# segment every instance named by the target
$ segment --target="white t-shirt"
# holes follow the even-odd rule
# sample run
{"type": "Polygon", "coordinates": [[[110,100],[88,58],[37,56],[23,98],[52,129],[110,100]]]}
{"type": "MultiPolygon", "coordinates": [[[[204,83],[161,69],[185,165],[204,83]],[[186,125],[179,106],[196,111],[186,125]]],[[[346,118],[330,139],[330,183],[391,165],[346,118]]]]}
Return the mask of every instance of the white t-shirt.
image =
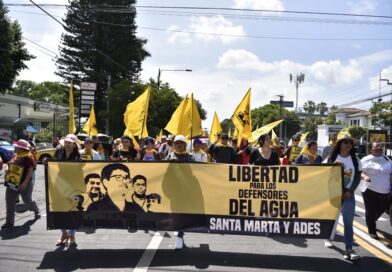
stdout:
{"type": "Polygon", "coordinates": [[[198,152],[193,152],[195,151],[189,152],[195,157],[195,161],[202,162],[207,162],[208,160],[207,154],[203,151],[201,150],[198,152]]]}
{"type": "MultiPolygon", "coordinates": [[[[338,161],[342,163],[344,168],[344,187],[350,190],[354,180],[355,168],[352,159],[350,155],[346,157],[341,157],[343,156],[338,155],[335,161],[338,161]]],[[[361,161],[360,160],[356,160],[358,161],[358,171],[361,171],[362,169],[361,161]]]]}
{"type": "Polygon", "coordinates": [[[363,173],[371,178],[371,182],[364,182],[364,187],[363,185],[361,189],[363,193],[367,188],[378,193],[385,194],[389,193],[391,188],[390,181],[390,176],[392,172],[392,161],[383,156],[378,156],[378,157],[371,155],[362,158],[363,173]]]}

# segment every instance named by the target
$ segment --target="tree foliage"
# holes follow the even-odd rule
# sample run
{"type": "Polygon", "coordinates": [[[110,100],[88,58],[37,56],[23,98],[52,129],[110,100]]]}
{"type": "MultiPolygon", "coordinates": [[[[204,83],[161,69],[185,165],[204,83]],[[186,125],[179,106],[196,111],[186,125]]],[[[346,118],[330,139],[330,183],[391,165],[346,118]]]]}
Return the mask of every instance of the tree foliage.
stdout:
{"type": "Polygon", "coordinates": [[[315,112],[317,108],[315,102],[310,100],[308,100],[308,101],[304,103],[303,108],[305,112],[309,115],[313,115],[315,112]]]}
{"type": "Polygon", "coordinates": [[[313,140],[317,140],[317,137],[318,125],[322,125],[324,123],[322,119],[323,118],[311,116],[313,117],[310,117],[305,119],[303,124],[302,125],[302,132],[305,133],[309,133],[307,137],[308,141],[309,139],[313,140]]]}
{"type": "Polygon", "coordinates": [[[368,129],[364,128],[360,126],[354,125],[355,126],[350,126],[349,125],[348,130],[352,137],[358,140],[362,138],[360,137],[364,137],[366,138],[368,134],[368,129]]]}
{"type": "MultiPolygon", "coordinates": [[[[69,86],[60,82],[47,81],[39,83],[27,80],[17,80],[12,88],[8,92],[9,94],[26,97],[35,100],[62,105],[68,106],[69,94],[69,86]]],[[[79,93],[76,89],[74,92],[74,101],[76,108],[79,100],[79,93]]]]}
{"type": "MultiPolygon", "coordinates": [[[[280,116],[280,109],[279,105],[268,104],[261,107],[251,110],[253,131],[259,126],[260,127],[281,119],[280,116]]],[[[300,121],[298,115],[294,112],[288,111],[287,109],[283,109],[282,112],[284,121],[283,125],[284,127],[283,132],[286,136],[286,138],[290,138],[293,135],[300,130],[300,121]]],[[[284,135],[278,135],[283,140],[284,135]]],[[[278,133],[278,129],[276,132],[278,133]]]]}
{"type": "Polygon", "coordinates": [[[17,21],[11,21],[7,15],[7,10],[4,6],[2,0],[0,0],[0,93],[4,93],[10,89],[16,77],[22,69],[27,68],[25,62],[34,58],[35,57],[29,54],[26,48],[24,48],[25,44],[22,40],[22,32],[20,27],[17,21]]]}
{"type": "Polygon", "coordinates": [[[372,124],[380,125],[391,126],[392,126],[392,103],[390,102],[380,102],[378,103],[374,103],[370,110],[369,110],[372,115],[372,124]]]}
{"type": "MultiPolygon", "coordinates": [[[[56,60],[57,70],[57,74],[68,81],[73,80],[76,84],[82,81],[87,81],[96,82],[97,86],[95,107],[97,114],[104,115],[110,115],[110,113],[103,113],[106,109],[104,101],[107,95],[107,79],[110,74],[112,86],[114,86],[121,81],[127,80],[133,83],[138,82],[142,61],[150,55],[144,48],[147,40],[136,37],[137,26],[135,20],[136,15],[135,0],[117,0],[116,4],[127,10],[127,12],[102,12],[102,7],[113,5],[113,1],[105,0],[70,0],[67,9],[67,13],[64,22],[66,26],[61,38],[60,53],[56,60]]],[[[102,128],[103,122],[100,123],[102,128]]]]}
{"type": "Polygon", "coordinates": [[[325,102],[321,102],[316,105],[316,110],[321,114],[319,115],[324,116],[327,111],[328,111],[328,107],[326,103],[325,102]]]}

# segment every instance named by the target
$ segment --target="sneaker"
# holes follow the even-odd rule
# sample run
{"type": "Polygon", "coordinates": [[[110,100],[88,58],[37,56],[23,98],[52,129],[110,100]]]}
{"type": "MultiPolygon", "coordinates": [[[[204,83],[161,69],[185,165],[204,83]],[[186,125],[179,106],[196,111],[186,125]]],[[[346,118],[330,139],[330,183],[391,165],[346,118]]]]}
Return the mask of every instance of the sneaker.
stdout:
{"type": "Polygon", "coordinates": [[[41,218],[41,214],[38,212],[39,213],[35,213],[35,215],[34,219],[37,220],[41,218]]]}
{"type": "Polygon", "coordinates": [[[378,233],[369,233],[369,236],[374,239],[378,240],[379,238],[380,237],[376,234],[378,233]]]}
{"type": "Polygon", "coordinates": [[[181,250],[183,247],[184,243],[184,239],[181,237],[177,237],[176,240],[175,246],[175,250],[181,250]]]}
{"type": "Polygon", "coordinates": [[[14,225],[10,223],[6,223],[2,225],[1,228],[2,229],[9,229],[14,227],[14,225]]]}
{"type": "Polygon", "coordinates": [[[324,240],[324,246],[327,248],[332,248],[333,246],[332,240],[328,239],[329,240],[324,240]]]}
{"type": "Polygon", "coordinates": [[[350,260],[356,260],[360,258],[359,255],[357,255],[355,251],[351,249],[352,250],[346,250],[346,251],[343,257],[345,258],[343,259],[350,260]]]}

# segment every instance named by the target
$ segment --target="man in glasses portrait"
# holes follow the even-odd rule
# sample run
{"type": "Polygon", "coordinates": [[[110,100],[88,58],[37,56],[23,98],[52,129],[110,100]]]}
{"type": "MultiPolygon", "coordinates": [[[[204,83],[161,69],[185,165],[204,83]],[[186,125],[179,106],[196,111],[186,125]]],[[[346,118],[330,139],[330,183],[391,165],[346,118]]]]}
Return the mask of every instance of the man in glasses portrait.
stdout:
{"type": "Polygon", "coordinates": [[[126,195],[128,191],[128,184],[131,178],[129,168],[123,164],[116,163],[114,164],[110,164],[104,167],[101,172],[101,178],[102,184],[106,191],[106,195],[101,199],[93,203],[88,207],[88,211],[134,211],[134,203],[126,202],[126,195]]]}

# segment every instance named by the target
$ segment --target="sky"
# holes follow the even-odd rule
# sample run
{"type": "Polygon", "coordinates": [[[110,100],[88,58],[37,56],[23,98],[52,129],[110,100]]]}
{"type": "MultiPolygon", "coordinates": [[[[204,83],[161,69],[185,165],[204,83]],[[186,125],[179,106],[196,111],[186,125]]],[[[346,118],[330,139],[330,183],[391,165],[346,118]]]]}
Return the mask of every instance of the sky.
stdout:
{"type": "MultiPolygon", "coordinates": [[[[299,85],[299,109],[309,100],[340,106],[370,97],[391,92],[392,86],[383,81],[379,82],[379,77],[392,81],[392,19],[359,17],[296,14],[280,12],[212,10],[192,10],[185,14],[183,10],[165,11],[139,7],[137,11],[138,36],[148,40],[146,48],[152,55],[143,62],[141,77],[143,81],[157,77],[159,68],[163,70],[175,70],[192,69],[192,72],[180,72],[162,71],[161,80],[170,84],[182,96],[192,92],[207,111],[207,118],[203,123],[203,127],[210,128],[215,110],[221,120],[230,117],[248,89],[252,88],[251,101],[251,108],[256,108],[278,99],[278,95],[284,95],[284,100],[295,102],[296,96],[295,84],[289,80],[289,75],[305,74],[305,81],[299,85]]],[[[230,8],[287,11],[297,11],[392,16],[392,1],[388,0],[241,0],[211,1],[145,0],[136,2],[140,6],[182,6],[230,8]]],[[[52,56],[57,53],[63,28],[53,20],[34,7],[9,7],[9,16],[20,23],[24,37],[49,49],[52,56]]],[[[63,80],[54,74],[56,68],[52,57],[42,52],[48,52],[26,40],[27,49],[37,58],[28,62],[28,69],[22,71],[18,78],[39,82],[49,80],[63,80]]],[[[46,8],[54,16],[64,16],[65,7],[46,8]]],[[[66,4],[67,0],[37,0],[36,3],[45,3],[66,4]]],[[[371,102],[354,104],[349,106],[368,110],[371,102]]],[[[31,3],[27,0],[2,0],[6,3],[31,3]]],[[[383,101],[391,100],[391,96],[386,96],[383,101]]]]}

